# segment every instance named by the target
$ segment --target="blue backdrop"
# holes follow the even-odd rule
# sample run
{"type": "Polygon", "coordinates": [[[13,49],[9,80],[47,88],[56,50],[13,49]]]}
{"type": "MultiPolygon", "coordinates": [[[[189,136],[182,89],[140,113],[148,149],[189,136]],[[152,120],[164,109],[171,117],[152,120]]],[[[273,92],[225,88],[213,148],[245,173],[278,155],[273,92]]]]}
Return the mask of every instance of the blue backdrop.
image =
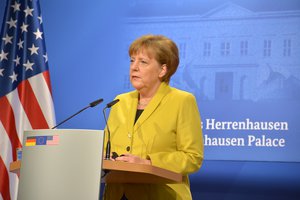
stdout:
{"type": "MultiPolygon", "coordinates": [[[[140,35],[150,33],[167,35],[179,45],[181,60],[178,71],[172,80],[171,85],[191,92],[197,97],[199,108],[203,122],[203,130],[205,145],[205,161],[201,170],[191,176],[191,185],[194,199],[300,199],[300,137],[299,133],[300,83],[300,0],[234,0],[230,1],[220,0],[142,0],[118,1],[90,0],[86,1],[72,0],[40,0],[41,5],[53,92],[57,123],[61,121],[94,100],[104,98],[104,103],[111,101],[116,95],[133,89],[130,85],[128,76],[129,64],[127,49],[131,42],[140,35]]],[[[105,128],[102,113],[103,104],[85,112],[66,123],[60,128],[101,129],[105,128]]],[[[0,1],[0,14],[2,18],[5,1],[0,1]]]]}

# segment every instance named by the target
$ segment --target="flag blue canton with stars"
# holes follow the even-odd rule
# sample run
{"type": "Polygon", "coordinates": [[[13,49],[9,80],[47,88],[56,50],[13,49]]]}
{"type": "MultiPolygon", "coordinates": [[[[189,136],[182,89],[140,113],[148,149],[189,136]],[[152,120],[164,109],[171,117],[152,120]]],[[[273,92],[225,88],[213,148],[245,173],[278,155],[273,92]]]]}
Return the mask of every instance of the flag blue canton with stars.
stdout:
{"type": "Polygon", "coordinates": [[[45,47],[44,34],[42,24],[42,20],[41,11],[39,10],[40,6],[35,4],[39,4],[39,2],[35,0],[8,0],[7,6],[11,7],[7,8],[2,26],[1,34],[0,63],[0,97],[4,96],[12,91],[23,81],[44,71],[48,70],[47,55],[45,47]]]}

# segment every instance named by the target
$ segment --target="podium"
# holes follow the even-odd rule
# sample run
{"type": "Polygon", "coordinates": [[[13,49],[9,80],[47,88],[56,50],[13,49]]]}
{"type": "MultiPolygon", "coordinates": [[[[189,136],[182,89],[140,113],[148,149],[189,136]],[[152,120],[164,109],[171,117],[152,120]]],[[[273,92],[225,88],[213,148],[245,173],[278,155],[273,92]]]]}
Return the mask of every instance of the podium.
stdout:
{"type": "MultiPolygon", "coordinates": [[[[94,176],[88,185],[95,195],[91,197],[80,198],[74,194],[71,199],[98,199],[97,195],[99,195],[100,181],[108,183],[151,183],[155,184],[164,183],[175,183],[182,182],[182,175],[165,169],[149,165],[129,163],[118,161],[102,160],[102,148],[103,142],[99,142],[102,143],[92,147],[93,151],[97,151],[98,145],[101,147],[101,162],[93,163],[91,162],[85,164],[89,165],[93,165],[93,172],[94,176]],[[101,180],[100,175],[101,169],[107,173],[101,180]]],[[[87,168],[78,167],[71,163],[70,164],[68,155],[64,155],[68,157],[61,157],[61,163],[56,167],[59,168],[66,169],[65,173],[60,175],[66,179],[71,179],[69,180],[63,180],[66,182],[75,180],[72,174],[85,176],[87,172],[86,172],[89,166],[84,166],[87,168]],[[77,168],[76,170],[72,169],[73,167],[77,168]]],[[[23,177],[30,177],[34,171],[32,170],[27,171],[22,168],[26,168],[26,154],[32,153],[28,151],[26,152],[26,143],[24,143],[23,151],[22,166],[21,168],[21,161],[15,161],[10,164],[10,172],[20,174],[20,178],[19,195],[22,189],[24,193],[29,192],[21,188],[22,185],[23,177]]],[[[81,131],[82,136],[91,135],[91,131],[65,130],[46,130],[53,134],[57,131],[61,131],[61,135],[67,131],[69,136],[74,137],[74,134],[79,134],[81,131]]],[[[82,148],[81,144],[75,148],[79,151],[74,152],[73,157],[79,157],[75,154],[83,155],[78,149],[82,148]]],[[[99,135],[101,140],[104,133],[101,131],[93,131],[99,135]]],[[[29,181],[27,183],[30,188],[36,187],[29,181]]],[[[77,181],[81,187],[84,182],[77,181]]],[[[66,192],[74,193],[74,190],[70,191],[64,190],[66,192]]],[[[44,178],[40,183],[47,182],[44,178]]],[[[42,199],[47,199],[45,197],[47,193],[45,193],[42,199]]],[[[33,165],[38,166],[40,165],[31,163],[33,165]]],[[[95,154],[90,152],[90,156],[95,154]]],[[[80,163],[79,159],[77,159],[77,163],[80,163]]],[[[71,140],[72,142],[72,138],[65,138],[71,140]]],[[[95,158],[99,156],[98,152],[95,158]]],[[[40,199],[38,198],[29,198],[32,199],[40,199]]],[[[83,180],[87,180],[86,176],[83,180]]],[[[84,141],[83,137],[81,141],[84,141]]],[[[52,191],[56,191],[53,188],[52,191]]],[[[69,197],[64,199],[70,199],[69,197]]],[[[24,198],[18,198],[22,200],[24,198]]]]}
{"type": "MultiPolygon", "coordinates": [[[[102,182],[109,183],[154,183],[152,184],[159,183],[177,183],[182,182],[182,175],[168,170],[153,166],[149,165],[138,164],[132,163],[126,163],[121,161],[117,161],[103,160],[103,167],[102,169],[107,171],[107,173],[101,180],[102,182]]],[[[21,161],[17,161],[10,163],[10,172],[18,174],[20,173],[21,161]]]]}
{"type": "Polygon", "coordinates": [[[78,199],[99,199],[100,187],[101,170],[103,150],[103,141],[104,135],[102,130],[34,130],[24,132],[22,155],[22,166],[20,169],[20,177],[18,193],[18,200],[61,200],[70,199],[74,200],[78,199]]]}

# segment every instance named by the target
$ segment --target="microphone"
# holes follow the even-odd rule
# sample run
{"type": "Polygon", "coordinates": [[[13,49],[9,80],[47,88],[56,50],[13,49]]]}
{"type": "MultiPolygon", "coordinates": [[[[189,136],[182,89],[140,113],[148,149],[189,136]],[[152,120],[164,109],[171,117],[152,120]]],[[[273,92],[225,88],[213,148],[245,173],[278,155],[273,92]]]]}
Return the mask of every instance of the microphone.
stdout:
{"type": "Polygon", "coordinates": [[[111,107],[120,101],[119,99],[116,99],[106,105],[107,108],[110,108],[111,107]]]}
{"type": "Polygon", "coordinates": [[[90,104],[74,114],[69,117],[61,122],[55,126],[50,129],[54,129],[61,125],[70,119],[82,112],[88,108],[97,106],[99,104],[104,101],[103,100],[102,98],[100,99],[99,99],[90,103],[90,104]]]}
{"type": "Polygon", "coordinates": [[[105,121],[108,134],[107,144],[106,145],[106,149],[105,160],[110,160],[111,147],[110,136],[110,132],[109,127],[107,121],[106,112],[105,112],[107,108],[110,108],[111,107],[120,101],[119,99],[116,99],[114,100],[106,105],[107,106],[103,109],[103,113],[105,121]]]}
{"type": "Polygon", "coordinates": [[[91,106],[89,107],[94,107],[101,103],[102,101],[103,103],[103,99],[102,98],[97,100],[93,102],[92,101],[89,105],[91,106]]]}

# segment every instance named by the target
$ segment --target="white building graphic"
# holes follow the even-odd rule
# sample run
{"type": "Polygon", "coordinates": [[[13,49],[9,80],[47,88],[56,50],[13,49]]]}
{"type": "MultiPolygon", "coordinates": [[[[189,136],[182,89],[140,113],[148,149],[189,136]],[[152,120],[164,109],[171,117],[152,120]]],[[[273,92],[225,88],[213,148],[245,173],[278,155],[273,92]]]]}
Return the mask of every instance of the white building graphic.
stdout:
{"type": "MultiPolygon", "coordinates": [[[[286,100],[300,100],[300,11],[255,12],[231,3],[227,3],[201,15],[191,16],[154,17],[142,18],[128,18],[126,31],[127,41],[131,41],[144,34],[162,34],[171,37],[179,46],[181,59],[180,66],[177,73],[172,79],[171,84],[182,89],[193,92],[200,101],[227,100],[232,101],[236,101],[286,100]]],[[[127,86],[127,79],[124,84],[127,86]]],[[[128,44],[123,48],[128,48],[128,44]]]]}

